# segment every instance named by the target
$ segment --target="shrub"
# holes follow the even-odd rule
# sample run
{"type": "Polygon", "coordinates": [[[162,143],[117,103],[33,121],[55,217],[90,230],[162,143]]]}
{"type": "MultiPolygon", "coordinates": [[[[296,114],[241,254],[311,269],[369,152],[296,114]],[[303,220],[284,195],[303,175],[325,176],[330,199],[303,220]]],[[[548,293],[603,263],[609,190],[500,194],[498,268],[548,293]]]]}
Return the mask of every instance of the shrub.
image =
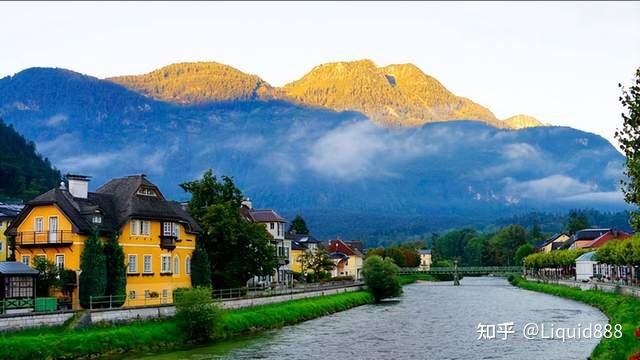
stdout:
{"type": "Polygon", "coordinates": [[[330,281],[352,281],[354,280],[353,276],[348,275],[346,276],[340,276],[332,277],[331,276],[330,281]]]}
{"type": "Polygon", "coordinates": [[[386,298],[399,296],[402,292],[402,286],[398,275],[399,267],[389,258],[383,259],[379,256],[371,256],[366,259],[362,271],[368,289],[373,295],[376,301],[379,301],[386,298]]]}
{"type": "Polygon", "coordinates": [[[208,255],[205,249],[201,245],[197,245],[197,246],[192,255],[191,264],[191,282],[193,287],[210,287],[212,278],[210,264],[208,255]]]}
{"type": "Polygon", "coordinates": [[[106,261],[103,246],[96,230],[85,240],[84,248],[81,254],[80,263],[80,267],[81,271],[79,279],[79,297],[81,306],[86,309],[90,307],[90,297],[101,296],[105,296],[107,282],[106,261]]]}
{"type": "Polygon", "coordinates": [[[197,288],[182,290],[174,294],[175,297],[174,302],[176,306],[176,318],[178,326],[187,339],[196,342],[204,342],[208,341],[216,336],[220,327],[221,321],[221,311],[211,298],[211,289],[207,287],[199,287],[197,288]]]}
{"type": "Polygon", "coordinates": [[[127,278],[126,274],[125,257],[123,250],[119,243],[117,235],[110,236],[104,247],[106,266],[106,290],[105,295],[111,295],[117,300],[111,305],[118,307],[124,304],[126,297],[126,284],[127,278]]]}

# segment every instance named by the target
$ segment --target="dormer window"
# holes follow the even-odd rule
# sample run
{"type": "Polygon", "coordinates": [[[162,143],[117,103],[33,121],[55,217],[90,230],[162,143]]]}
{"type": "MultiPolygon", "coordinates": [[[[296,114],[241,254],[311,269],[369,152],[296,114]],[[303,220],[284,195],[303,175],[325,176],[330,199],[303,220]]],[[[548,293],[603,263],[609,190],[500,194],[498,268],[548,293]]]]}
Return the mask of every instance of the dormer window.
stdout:
{"type": "Polygon", "coordinates": [[[163,235],[166,236],[178,237],[179,235],[179,224],[172,222],[164,222],[163,227],[163,235]]]}
{"type": "Polygon", "coordinates": [[[153,189],[146,187],[140,187],[137,192],[137,195],[152,197],[158,197],[158,194],[153,189]]]}
{"type": "Polygon", "coordinates": [[[101,224],[102,222],[102,216],[100,215],[93,215],[91,220],[93,224],[101,224]]]}

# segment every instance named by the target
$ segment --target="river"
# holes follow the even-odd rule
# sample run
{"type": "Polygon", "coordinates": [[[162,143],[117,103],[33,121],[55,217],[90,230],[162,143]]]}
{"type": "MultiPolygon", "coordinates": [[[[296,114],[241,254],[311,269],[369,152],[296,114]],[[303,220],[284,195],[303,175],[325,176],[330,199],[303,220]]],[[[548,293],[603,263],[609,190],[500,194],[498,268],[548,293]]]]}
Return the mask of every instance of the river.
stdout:
{"type": "Polygon", "coordinates": [[[401,299],[374,305],[367,305],[295,325],[232,341],[184,351],[147,355],[138,355],[128,359],[168,360],[185,359],[194,360],[217,359],[464,359],[586,359],[600,340],[594,339],[573,339],[564,341],[557,339],[524,339],[523,326],[531,322],[557,328],[584,328],[591,324],[607,324],[607,319],[600,311],[580,303],[513,287],[503,278],[468,278],[462,280],[461,286],[455,287],[448,283],[418,283],[404,287],[404,294],[401,299]],[[514,322],[514,334],[508,334],[508,340],[501,340],[504,335],[496,334],[496,339],[478,339],[477,324],[497,324],[514,322]]]}

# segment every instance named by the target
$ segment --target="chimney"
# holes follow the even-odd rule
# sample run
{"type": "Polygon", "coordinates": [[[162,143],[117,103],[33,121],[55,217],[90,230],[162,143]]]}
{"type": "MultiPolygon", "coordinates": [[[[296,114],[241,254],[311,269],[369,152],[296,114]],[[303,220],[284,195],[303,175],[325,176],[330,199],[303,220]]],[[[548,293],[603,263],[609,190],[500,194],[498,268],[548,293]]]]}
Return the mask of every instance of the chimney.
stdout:
{"type": "Polygon", "coordinates": [[[241,205],[248,208],[248,209],[252,209],[252,203],[251,199],[247,197],[242,201],[241,205]]]}
{"type": "Polygon", "coordinates": [[[68,184],[68,189],[71,195],[76,198],[81,198],[86,199],[88,195],[88,185],[90,178],[89,176],[80,175],[72,174],[67,174],[66,177],[68,184]]]}

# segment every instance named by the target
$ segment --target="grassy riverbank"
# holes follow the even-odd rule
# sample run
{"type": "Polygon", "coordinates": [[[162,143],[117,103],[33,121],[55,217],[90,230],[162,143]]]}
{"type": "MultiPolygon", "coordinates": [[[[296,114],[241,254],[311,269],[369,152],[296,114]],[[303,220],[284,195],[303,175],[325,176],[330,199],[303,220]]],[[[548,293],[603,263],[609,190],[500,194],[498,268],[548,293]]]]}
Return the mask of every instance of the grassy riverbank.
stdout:
{"type": "Polygon", "coordinates": [[[635,329],[640,328],[640,299],[628,296],[592,290],[585,291],[561,285],[539,283],[525,280],[521,276],[511,279],[512,284],[521,288],[557,296],[582,302],[600,309],[609,319],[610,325],[621,324],[623,328],[623,334],[621,338],[602,339],[591,355],[591,359],[600,360],[610,360],[627,359],[634,354],[640,353],[640,339],[635,337],[635,329]]]}
{"type": "MultiPolygon", "coordinates": [[[[184,346],[186,341],[172,318],[167,320],[149,321],[100,327],[93,327],[81,330],[65,331],[59,328],[51,329],[35,329],[0,335],[0,353],[3,359],[49,359],[91,357],[95,355],[129,351],[142,351],[154,349],[176,349],[184,346]]],[[[354,292],[292,301],[227,311],[223,313],[221,330],[216,339],[222,339],[257,331],[276,328],[315,318],[373,302],[373,297],[366,291],[354,292]]]]}

